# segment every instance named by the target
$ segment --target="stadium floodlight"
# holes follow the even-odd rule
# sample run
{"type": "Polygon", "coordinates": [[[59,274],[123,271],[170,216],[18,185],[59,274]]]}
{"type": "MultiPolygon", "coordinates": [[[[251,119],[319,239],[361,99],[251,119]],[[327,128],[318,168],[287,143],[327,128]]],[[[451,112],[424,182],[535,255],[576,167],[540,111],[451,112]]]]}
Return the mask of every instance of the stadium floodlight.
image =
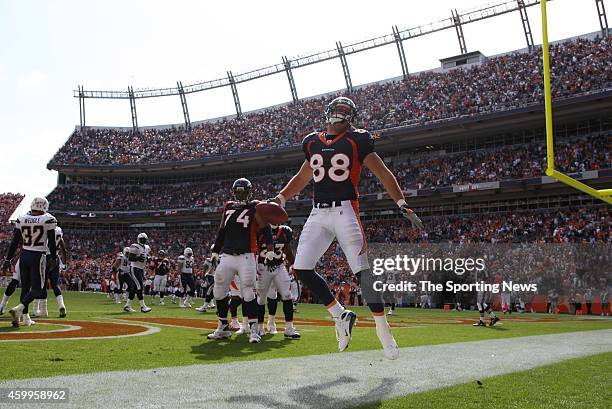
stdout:
{"type": "Polygon", "coordinates": [[[547,156],[547,164],[546,175],[555,179],[562,183],[588,194],[609,204],[612,204],[612,189],[603,189],[597,190],[555,169],[554,164],[555,160],[554,155],[554,139],[552,109],[551,81],[549,48],[546,6],[547,0],[541,0],[541,7],[542,31],[542,47],[543,65],[544,85],[545,107],[546,138],[547,156]]]}

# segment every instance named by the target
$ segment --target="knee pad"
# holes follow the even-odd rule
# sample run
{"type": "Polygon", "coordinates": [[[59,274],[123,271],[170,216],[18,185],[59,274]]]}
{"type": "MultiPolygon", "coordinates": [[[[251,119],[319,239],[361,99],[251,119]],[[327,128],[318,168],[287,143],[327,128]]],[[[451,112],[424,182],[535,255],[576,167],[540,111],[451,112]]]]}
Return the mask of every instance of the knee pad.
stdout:
{"type": "Polygon", "coordinates": [[[213,295],[216,300],[220,300],[226,298],[228,289],[220,285],[221,284],[217,285],[217,281],[213,289],[213,295]]]}
{"type": "Polygon", "coordinates": [[[249,288],[243,285],[242,290],[243,305],[245,303],[247,303],[253,301],[256,297],[256,292],[255,292],[253,287],[249,288]]]}

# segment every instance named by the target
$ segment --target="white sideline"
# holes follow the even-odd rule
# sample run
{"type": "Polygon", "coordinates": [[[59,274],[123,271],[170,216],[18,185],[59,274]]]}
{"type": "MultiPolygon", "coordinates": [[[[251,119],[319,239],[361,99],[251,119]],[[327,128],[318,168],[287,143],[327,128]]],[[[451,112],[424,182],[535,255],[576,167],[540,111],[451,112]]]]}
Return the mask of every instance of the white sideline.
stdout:
{"type": "MultiPolygon", "coordinates": [[[[257,409],[274,407],[282,409],[325,408],[339,409],[484,378],[528,369],[572,358],[612,351],[612,329],[581,332],[403,348],[399,359],[393,362],[384,359],[380,350],[217,364],[207,364],[133,371],[121,371],[9,381],[0,383],[0,388],[70,388],[68,404],[19,404],[18,408],[182,408],[226,408],[257,409]]],[[[475,331],[488,331],[488,328],[474,328],[475,331]]],[[[296,342],[308,342],[304,339],[296,342]]]]}

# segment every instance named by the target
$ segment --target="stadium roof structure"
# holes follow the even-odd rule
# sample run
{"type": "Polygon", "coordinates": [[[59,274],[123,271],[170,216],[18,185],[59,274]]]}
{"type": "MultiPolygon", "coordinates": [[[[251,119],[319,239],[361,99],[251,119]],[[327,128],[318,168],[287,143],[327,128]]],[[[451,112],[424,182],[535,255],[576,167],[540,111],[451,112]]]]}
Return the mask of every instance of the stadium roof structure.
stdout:
{"type": "MultiPolygon", "coordinates": [[[[292,70],[338,58],[341,62],[347,90],[352,92],[353,86],[346,56],[388,45],[396,45],[403,77],[407,78],[409,74],[407,60],[403,44],[405,40],[428,35],[444,30],[455,29],[461,55],[468,53],[462,26],[514,12],[519,12],[527,46],[530,51],[534,46],[533,38],[526,8],[539,4],[541,0],[500,0],[475,9],[459,12],[455,9],[451,10],[451,17],[415,27],[392,27],[392,33],[345,45],[340,41],[335,42],[335,48],[312,54],[289,58],[284,55],[279,63],[237,74],[228,70],[224,78],[187,84],[177,81],[176,87],[156,88],[135,88],[128,86],[126,90],[87,90],[81,84],[72,96],[79,99],[80,127],[86,127],[85,100],[90,99],[129,99],[132,119],[133,132],[138,132],[138,122],[136,106],[137,99],[179,95],[186,129],[191,129],[191,123],[186,96],[188,94],[229,86],[232,92],[237,117],[242,116],[237,84],[255,80],[283,72],[287,75],[293,102],[299,101],[298,94],[293,75],[292,70]]],[[[595,0],[602,32],[606,36],[608,32],[607,20],[602,0],[595,0]]]]}

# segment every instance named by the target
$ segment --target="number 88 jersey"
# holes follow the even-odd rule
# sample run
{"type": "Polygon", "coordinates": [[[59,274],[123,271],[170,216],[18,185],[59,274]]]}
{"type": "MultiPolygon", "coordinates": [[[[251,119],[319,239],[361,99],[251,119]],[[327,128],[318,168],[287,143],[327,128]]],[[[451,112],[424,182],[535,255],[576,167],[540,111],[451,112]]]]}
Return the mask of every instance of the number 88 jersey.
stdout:
{"type": "Polygon", "coordinates": [[[358,187],[362,163],[366,156],[374,151],[374,140],[368,131],[360,129],[354,129],[335,136],[327,136],[325,132],[309,134],[302,142],[302,148],[306,159],[309,163],[313,173],[314,189],[314,203],[348,200],[357,200],[359,195],[358,187]]]}

